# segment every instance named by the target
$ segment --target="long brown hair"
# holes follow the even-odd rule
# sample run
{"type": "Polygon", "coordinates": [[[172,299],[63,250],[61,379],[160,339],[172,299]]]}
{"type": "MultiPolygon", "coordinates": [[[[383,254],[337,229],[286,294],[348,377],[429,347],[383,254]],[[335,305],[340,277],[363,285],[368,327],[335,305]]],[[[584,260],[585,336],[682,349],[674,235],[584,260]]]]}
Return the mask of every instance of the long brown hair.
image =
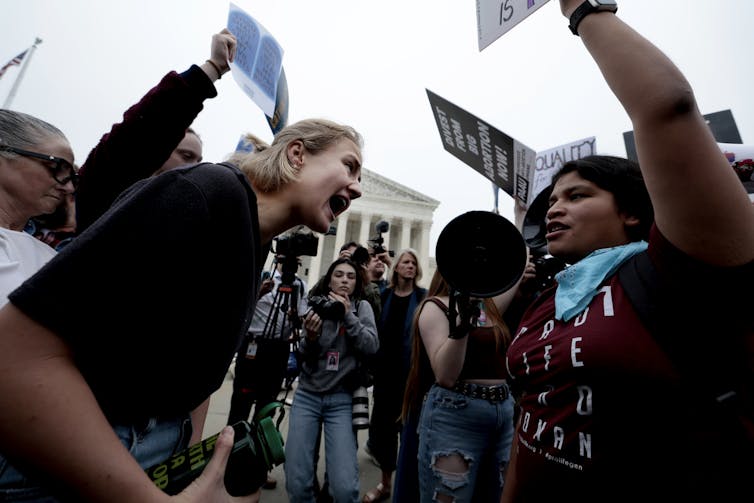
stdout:
{"type": "MultiPolygon", "coordinates": [[[[401,420],[406,421],[410,413],[416,413],[420,408],[423,397],[435,380],[427,353],[422,341],[418,325],[418,320],[425,305],[434,297],[447,297],[450,293],[450,287],[437,269],[432,278],[426,297],[419,305],[415,311],[412,322],[412,343],[411,365],[404,394],[401,415],[401,420]]],[[[494,330],[497,351],[506,350],[511,340],[511,334],[492,298],[484,298],[484,304],[485,312],[494,330]]]]}

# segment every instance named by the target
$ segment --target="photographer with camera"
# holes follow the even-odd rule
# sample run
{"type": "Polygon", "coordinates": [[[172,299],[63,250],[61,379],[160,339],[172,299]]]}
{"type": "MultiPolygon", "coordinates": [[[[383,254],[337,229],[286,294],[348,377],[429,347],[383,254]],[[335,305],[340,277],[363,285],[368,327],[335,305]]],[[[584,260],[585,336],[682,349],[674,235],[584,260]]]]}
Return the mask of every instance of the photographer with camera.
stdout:
{"type": "Polygon", "coordinates": [[[381,249],[373,246],[369,248],[370,260],[367,266],[368,279],[377,286],[379,292],[381,295],[388,286],[388,281],[385,277],[385,274],[392,265],[392,261],[387,250],[381,249]]]}
{"type": "Polygon", "coordinates": [[[358,265],[348,258],[339,258],[331,264],[322,282],[311,290],[309,302],[311,308],[304,320],[304,334],[299,347],[301,370],[289,417],[289,428],[285,448],[286,459],[285,468],[287,494],[291,502],[314,500],[315,452],[320,429],[324,424],[325,455],[330,493],[337,502],[358,502],[359,476],[356,441],[352,425],[352,394],[356,386],[352,381],[360,359],[376,352],[379,345],[372,308],[364,299],[364,281],[358,265]]]}

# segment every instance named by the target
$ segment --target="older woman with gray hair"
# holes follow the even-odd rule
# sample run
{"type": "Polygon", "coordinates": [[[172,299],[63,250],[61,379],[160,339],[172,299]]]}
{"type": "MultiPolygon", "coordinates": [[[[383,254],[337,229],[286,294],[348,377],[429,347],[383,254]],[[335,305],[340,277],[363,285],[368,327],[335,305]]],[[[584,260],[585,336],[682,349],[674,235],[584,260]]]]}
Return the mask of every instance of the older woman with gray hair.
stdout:
{"type": "Polygon", "coordinates": [[[53,213],[74,191],[78,178],[73,162],[74,157],[72,149],[64,134],[57,127],[30,115],[0,108],[0,244],[4,252],[0,257],[0,307],[7,302],[7,295],[55,255],[55,250],[23,231],[29,219],[35,216],[53,213]]]}

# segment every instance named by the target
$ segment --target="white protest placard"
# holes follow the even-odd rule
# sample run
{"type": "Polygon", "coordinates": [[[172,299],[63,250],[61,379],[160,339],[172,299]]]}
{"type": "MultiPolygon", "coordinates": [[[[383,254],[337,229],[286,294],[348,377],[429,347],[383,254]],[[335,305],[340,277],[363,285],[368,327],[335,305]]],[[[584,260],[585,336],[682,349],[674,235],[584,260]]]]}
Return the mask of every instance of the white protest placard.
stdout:
{"type": "Polygon", "coordinates": [[[529,198],[527,202],[527,207],[531,204],[535,197],[544,189],[550,185],[552,177],[563,164],[569,161],[596,154],[596,141],[595,137],[589,137],[562,145],[540,152],[536,153],[534,172],[531,181],[531,189],[529,192],[529,198]]]}
{"type": "Polygon", "coordinates": [[[478,39],[479,45],[479,51],[481,51],[537,10],[550,0],[477,0],[478,39]]]}
{"type": "Polygon", "coordinates": [[[227,28],[237,37],[237,48],[235,60],[230,64],[233,77],[246,94],[262,109],[266,116],[273,117],[275,112],[276,96],[282,65],[283,49],[266,29],[251,16],[232,3],[230,5],[227,28]]]}

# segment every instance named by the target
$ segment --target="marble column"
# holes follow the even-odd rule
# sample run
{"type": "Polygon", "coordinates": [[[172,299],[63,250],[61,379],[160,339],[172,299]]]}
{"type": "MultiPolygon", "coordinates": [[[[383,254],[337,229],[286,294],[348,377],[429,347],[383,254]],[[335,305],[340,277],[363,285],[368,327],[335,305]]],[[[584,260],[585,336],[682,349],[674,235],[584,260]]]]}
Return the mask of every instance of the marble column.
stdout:
{"type": "Polygon", "coordinates": [[[432,278],[427,276],[429,269],[429,256],[434,254],[434,250],[429,250],[430,233],[431,221],[420,221],[420,248],[419,252],[421,257],[422,264],[421,265],[426,277],[423,280],[424,285],[428,285],[432,278]]]}
{"type": "Polygon", "coordinates": [[[410,238],[411,234],[411,227],[412,221],[406,217],[401,220],[402,229],[401,227],[400,249],[410,248],[411,246],[410,238]]]}
{"type": "Polygon", "coordinates": [[[327,264],[327,268],[334,261],[338,258],[340,252],[340,248],[346,243],[345,239],[348,222],[348,217],[345,215],[340,215],[337,220],[337,228],[335,240],[335,245],[333,251],[333,255],[327,264]]]}
{"type": "Polygon", "coordinates": [[[359,235],[359,242],[362,246],[369,247],[368,240],[372,237],[371,220],[372,215],[369,213],[361,213],[361,227],[359,235]]]}

